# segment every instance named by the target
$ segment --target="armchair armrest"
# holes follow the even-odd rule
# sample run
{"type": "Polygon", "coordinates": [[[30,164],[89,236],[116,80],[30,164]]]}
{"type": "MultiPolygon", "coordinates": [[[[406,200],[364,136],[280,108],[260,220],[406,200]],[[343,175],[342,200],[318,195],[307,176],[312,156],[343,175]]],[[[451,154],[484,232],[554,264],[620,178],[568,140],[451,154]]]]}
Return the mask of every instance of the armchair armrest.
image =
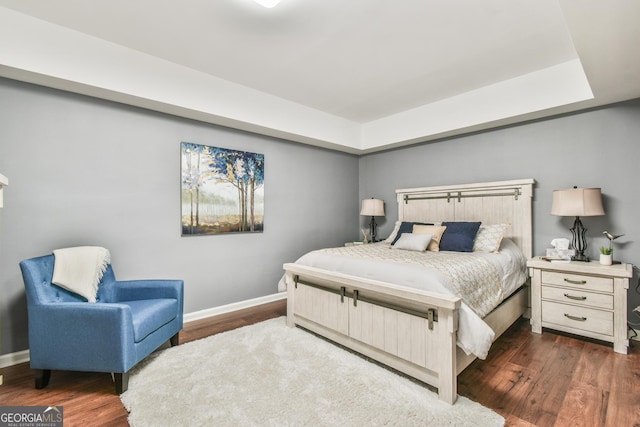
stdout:
{"type": "Polygon", "coordinates": [[[182,304],[184,283],[182,280],[132,280],[128,281],[117,281],[113,283],[113,302],[163,298],[173,298],[179,300],[182,304]]]}
{"type": "Polygon", "coordinates": [[[29,307],[29,326],[31,361],[31,367],[36,368],[115,372],[126,372],[136,362],[132,316],[130,308],[123,304],[93,304],[82,302],[58,302],[54,304],[37,304],[29,307]]]}

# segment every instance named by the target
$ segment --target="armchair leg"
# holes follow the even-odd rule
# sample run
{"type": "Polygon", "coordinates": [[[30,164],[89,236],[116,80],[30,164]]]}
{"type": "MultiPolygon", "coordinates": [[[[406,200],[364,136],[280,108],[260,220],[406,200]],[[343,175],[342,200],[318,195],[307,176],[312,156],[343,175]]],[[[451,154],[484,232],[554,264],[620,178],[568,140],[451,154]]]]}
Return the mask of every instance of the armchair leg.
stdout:
{"type": "Polygon", "coordinates": [[[46,387],[49,383],[51,375],[51,370],[45,370],[37,369],[35,372],[35,388],[38,389],[42,389],[46,387]]]}
{"type": "Polygon", "coordinates": [[[126,391],[127,391],[128,387],[129,374],[127,373],[114,373],[115,386],[116,394],[120,395],[126,391]]]}
{"type": "Polygon", "coordinates": [[[175,335],[170,338],[170,343],[172,347],[174,346],[178,346],[179,344],[179,333],[176,333],[175,335]]]}

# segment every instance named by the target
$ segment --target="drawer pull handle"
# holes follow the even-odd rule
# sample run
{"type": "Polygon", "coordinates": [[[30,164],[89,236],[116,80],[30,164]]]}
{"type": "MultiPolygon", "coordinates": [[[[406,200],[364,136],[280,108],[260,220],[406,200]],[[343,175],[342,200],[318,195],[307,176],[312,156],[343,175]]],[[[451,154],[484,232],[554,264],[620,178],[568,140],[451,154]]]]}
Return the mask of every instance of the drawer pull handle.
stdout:
{"type": "Polygon", "coordinates": [[[572,320],[579,321],[585,321],[588,319],[585,317],[579,317],[570,315],[565,313],[564,316],[572,320]]]}
{"type": "Polygon", "coordinates": [[[567,298],[574,300],[583,301],[587,299],[587,297],[585,296],[576,296],[570,295],[566,293],[563,295],[567,298]]]}
{"type": "Polygon", "coordinates": [[[571,284],[582,285],[587,283],[587,281],[583,280],[573,280],[565,278],[564,281],[571,284]]]}

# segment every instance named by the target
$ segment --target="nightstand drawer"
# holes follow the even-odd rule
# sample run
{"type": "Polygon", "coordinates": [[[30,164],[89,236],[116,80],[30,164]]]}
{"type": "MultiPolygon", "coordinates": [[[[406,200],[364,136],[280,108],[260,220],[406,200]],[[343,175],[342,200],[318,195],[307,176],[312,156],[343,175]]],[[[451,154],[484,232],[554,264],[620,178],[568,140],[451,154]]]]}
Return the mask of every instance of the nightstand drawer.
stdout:
{"type": "Polygon", "coordinates": [[[610,336],[613,336],[613,312],[599,310],[583,307],[572,306],[549,301],[542,301],[542,322],[548,324],[553,324],[579,330],[587,331],[610,336]]]}
{"type": "Polygon", "coordinates": [[[561,303],[569,303],[609,310],[613,310],[614,306],[613,294],[603,294],[584,291],[580,289],[568,289],[542,285],[542,298],[548,300],[554,300],[561,303]]]}
{"type": "Polygon", "coordinates": [[[556,285],[565,287],[569,286],[588,290],[592,290],[604,292],[613,292],[613,278],[607,277],[590,276],[577,274],[565,273],[550,271],[542,271],[541,276],[542,283],[556,285]]]}

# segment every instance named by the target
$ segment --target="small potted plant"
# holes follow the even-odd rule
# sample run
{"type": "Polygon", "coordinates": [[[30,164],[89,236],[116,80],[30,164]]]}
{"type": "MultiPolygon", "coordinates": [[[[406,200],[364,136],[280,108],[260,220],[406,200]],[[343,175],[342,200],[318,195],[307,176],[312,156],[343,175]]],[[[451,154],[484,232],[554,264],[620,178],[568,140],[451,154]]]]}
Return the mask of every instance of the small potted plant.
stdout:
{"type": "Polygon", "coordinates": [[[600,249],[600,261],[599,259],[600,264],[605,265],[612,265],[612,256],[613,250],[612,248],[608,248],[604,246],[601,246],[600,249]]]}
{"type": "Polygon", "coordinates": [[[600,257],[600,264],[607,265],[613,265],[612,253],[613,255],[613,241],[618,238],[624,236],[624,234],[620,234],[616,235],[609,232],[605,230],[602,234],[609,240],[609,247],[607,248],[603,246],[600,249],[601,254],[600,257]]]}

